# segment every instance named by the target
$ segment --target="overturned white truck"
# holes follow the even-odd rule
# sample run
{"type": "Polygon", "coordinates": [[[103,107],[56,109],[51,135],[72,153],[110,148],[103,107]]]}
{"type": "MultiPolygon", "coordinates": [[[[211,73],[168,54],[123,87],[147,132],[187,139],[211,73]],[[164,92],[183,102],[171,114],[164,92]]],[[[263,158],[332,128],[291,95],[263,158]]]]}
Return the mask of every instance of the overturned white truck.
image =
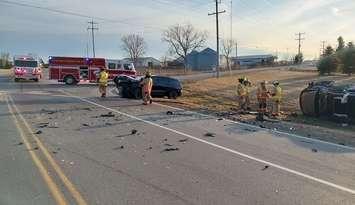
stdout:
{"type": "Polygon", "coordinates": [[[332,81],[320,81],[322,82],[310,83],[308,87],[301,92],[299,100],[300,102],[300,107],[304,115],[318,117],[327,117],[338,122],[345,123],[355,123],[355,85],[337,85],[332,81]]]}

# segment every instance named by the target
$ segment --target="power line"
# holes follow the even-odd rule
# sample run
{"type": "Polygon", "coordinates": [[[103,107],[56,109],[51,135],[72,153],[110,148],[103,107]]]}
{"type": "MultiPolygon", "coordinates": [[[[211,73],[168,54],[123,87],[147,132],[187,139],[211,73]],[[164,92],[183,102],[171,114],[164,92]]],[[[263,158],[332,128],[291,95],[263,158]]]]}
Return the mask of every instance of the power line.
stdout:
{"type": "Polygon", "coordinates": [[[303,40],[304,40],[306,39],[301,36],[306,34],[304,33],[298,32],[300,33],[294,34],[298,36],[298,38],[294,40],[297,40],[298,42],[298,56],[300,56],[301,52],[301,44],[303,40]]]}
{"type": "Polygon", "coordinates": [[[95,43],[94,30],[98,30],[98,27],[93,26],[98,24],[99,23],[92,21],[94,20],[87,22],[89,23],[89,27],[86,29],[91,30],[92,42],[93,57],[95,58],[96,57],[95,50],[95,43]]]}
{"type": "Polygon", "coordinates": [[[160,30],[164,28],[153,26],[141,25],[135,24],[135,25],[126,21],[128,19],[116,20],[102,17],[86,15],[81,13],[76,12],[66,11],[58,9],[56,9],[40,6],[24,3],[16,2],[5,0],[0,0],[0,3],[4,3],[6,4],[24,7],[37,9],[55,13],[62,14],[79,17],[83,18],[99,20],[110,23],[116,23],[123,24],[129,26],[139,26],[147,28],[155,29],[159,29],[160,30]]]}
{"type": "Polygon", "coordinates": [[[219,14],[227,12],[225,10],[221,11],[220,12],[218,7],[221,2],[218,1],[220,0],[215,0],[215,11],[214,13],[210,13],[207,15],[211,16],[209,15],[215,15],[216,17],[216,32],[217,48],[217,53],[216,66],[217,78],[219,78],[219,56],[220,58],[219,53],[219,14]]]}

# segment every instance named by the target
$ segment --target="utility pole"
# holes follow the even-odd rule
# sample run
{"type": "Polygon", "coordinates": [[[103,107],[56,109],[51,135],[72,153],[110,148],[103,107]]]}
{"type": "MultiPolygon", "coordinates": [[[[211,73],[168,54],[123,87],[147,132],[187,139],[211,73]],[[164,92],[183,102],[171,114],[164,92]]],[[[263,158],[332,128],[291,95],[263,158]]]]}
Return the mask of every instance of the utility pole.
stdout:
{"type": "Polygon", "coordinates": [[[238,57],[238,44],[237,40],[235,45],[236,53],[236,60],[238,57]]]}
{"type": "Polygon", "coordinates": [[[94,30],[98,30],[98,28],[93,25],[97,25],[99,23],[97,23],[92,20],[92,21],[87,22],[89,23],[89,27],[86,29],[91,30],[92,42],[93,57],[95,58],[96,54],[95,56],[95,43],[94,30]]]}
{"type": "Polygon", "coordinates": [[[214,13],[210,13],[207,15],[211,16],[209,15],[215,15],[216,17],[216,32],[217,48],[217,53],[216,66],[217,78],[219,78],[219,68],[220,70],[219,65],[219,42],[220,44],[219,39],[219,15],[220,13],[224,13],[227,11],[223,10],[225,11],[219,11],[218,6],[221,2],[220,0],[215,0],[215,5],[216,3],[215,8],[216,6],[215,11],[214,13]]]}
{"type": "Polygon", "coordinates": [[[321,53],[324,57],[325,51],[325,45],[326,41],[321,41],[322,45],[322,51],[321,53]]]}
{"type": "Polygon", "coordinates": [[[298,42],[298,56],[300,56],[301,52],[301,42],[306,39],[301,36],[306,34],[304,33],[299,32],[298,34],[294,34],[298,36],[298,38],[294,40],[297,40],[298,42]]]}
{"type": "Polygon", "coordinates": [[[234,39],[233,38],[233,1],[231,0],[230,3],[230,40],[234,39]]]}

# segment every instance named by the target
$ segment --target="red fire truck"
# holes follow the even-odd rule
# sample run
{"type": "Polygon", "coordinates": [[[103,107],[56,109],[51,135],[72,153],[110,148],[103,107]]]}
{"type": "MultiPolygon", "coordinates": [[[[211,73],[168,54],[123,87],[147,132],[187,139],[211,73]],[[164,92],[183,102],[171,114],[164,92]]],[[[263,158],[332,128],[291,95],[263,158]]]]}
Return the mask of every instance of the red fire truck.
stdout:
{"type": "Polygon", "coordinates": [[[116,76],[121,75],[135,76],[136,72],[133,65],[124,67],[124,68],[117,66],[108,66],[106,60],[102,58],[93,58],[71,57],[49,57],[49,78],[52,79],[57,80],[60,82],[64,82],[69,85],[76,84],[82,81],[97,82],[97,75],[100,69],[100,68],[106,67],[109,75],[109,80],[113,80],[116,76]]]}
{"type": "Polygon", "coordinates": [[[14,64],[13,69],[14,75],[14,79],[16,82],[20,80],[21,79],[29,80],[33,80],[37,82],[42,78],[42,73],[41,66],[38,60],[38,59],[35,58],[31,56],[15,56],[14,59],[14,64]]]}

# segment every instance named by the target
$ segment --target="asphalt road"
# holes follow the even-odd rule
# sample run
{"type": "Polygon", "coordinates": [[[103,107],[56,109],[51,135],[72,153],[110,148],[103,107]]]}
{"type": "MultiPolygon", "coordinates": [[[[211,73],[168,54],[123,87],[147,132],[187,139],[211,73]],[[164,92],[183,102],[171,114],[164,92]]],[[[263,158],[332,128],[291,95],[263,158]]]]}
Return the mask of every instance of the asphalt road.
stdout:
{"type": "Polygon", "coordinates": [[[140,101],[121,99],[114,95],[114,87],[110,88],[110,96],[105,99],[98,98],[97,88],[93,85],[87,84],[71,87],[45,80],[39,83],[26,82],[14,83],[6,76],[0,76],[1,110],[0,121],[1,135],[0,142],[1,162],[0,181],[5,183],[0,183],[0,204],[152,204],[157,205],[174,204],[254,204],[317,204],[322,205],[355,204],[355,149],[285,133],[279,133],[226,120],[156,104],[149,106],[143,106],[140,101]],[[167,115],[167,111],[172,111],[172,115],[167,115]]]}

